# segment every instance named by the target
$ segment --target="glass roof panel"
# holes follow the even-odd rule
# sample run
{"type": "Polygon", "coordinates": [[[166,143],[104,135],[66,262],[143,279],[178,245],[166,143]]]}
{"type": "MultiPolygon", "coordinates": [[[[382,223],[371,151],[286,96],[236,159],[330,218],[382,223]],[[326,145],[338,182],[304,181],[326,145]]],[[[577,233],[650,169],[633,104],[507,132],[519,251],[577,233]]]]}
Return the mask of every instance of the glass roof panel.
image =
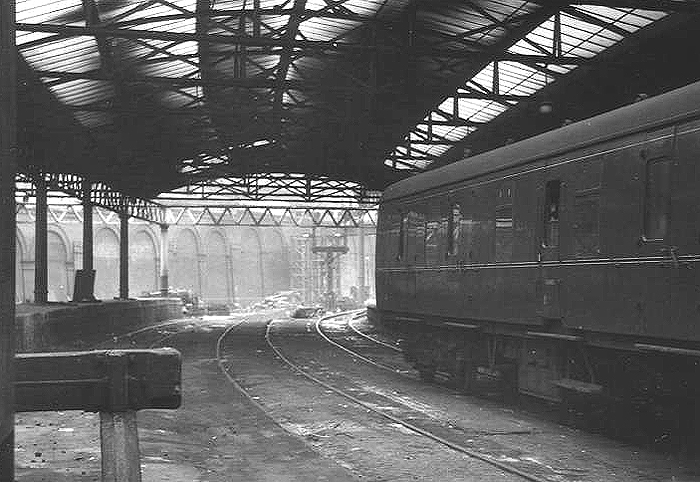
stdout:
{"type": "Polygon", "coordinates": [[[84,25],[82,0],[16,0],[16,21],[19,23],[42,23],[60,21],[66,19],[72,23],[75,22],[84,25]]]}
{"type": "Polygon", "coordinates": [[[108,125],[112,123],[112,116],[105,112],[81,111],[76,111],[74,115],[77,121],[82,125],[90,129],[101,127],[108,125]]]}
{"type": "Polygon", "coordinates": [[[314,41],[333,41],[341,38],[354,28],[363,25],[359,22],[349,20],[333,19],[318,17],[303,21],[299,26],[299,30],[297,38],[303,38],[314,41]]]}
{"type": "MultiPolygon", "coordinates": [[[[478,73],[466,82],[457,99],[450,97],[439,103],[433,112],[429,112],[406,138],[416,143],[408,151],[404,145],[396,147],[399,157],[412,159],[399,162],[387,161],[398,168],[425,167],[451,146],[440,142],[460,140],[476,128],[464,125],[465,121],[488,122],[517,102],[517,96],[532,95],[557,77],[574,69],[575,65],[545,64],[559,49],[564,56],[591,58],[630,34],[667,14],[662,12],[578,4],[568,6],[566,12],[547,19],[507,51],[511,53],[543,56],[542,63],[526,65],[509,61],[486,64],[476,60],[471,68],[478,73]],[[554,34],[559,28],[562,36],[555,41],[554,34]],[[438,121],[437,125],[428,123],[429,118],[438,121]],[[443,125],[455,119],[454,125],[443,125]]],[[[196,42],[184,41],[185,37],[169,36],[168,40],[107,38],[90,35],[61,37],[53,33],[17,32],[17,42],[21,53],[33,69],[53,72],[42,77],[59,101],[73,107],[76,119],[85,126],[93,127],[110,123],[110,113],[95,109],[74,110],[78,107],[110,102],[114,99],[114,86],[110,81],[72,80],[74,74],[89,72],[100,77],[112,75],[111,68],[117,66],[130,74],[178,78],[199,77],[199,50],[196,42]],[[110,58],[102,58],[106,50],[110,58]]],[[[524,15],[542,8],[538,2],[511,0],[481,0],[474,2],[429,2],[417,9],[420,41],[447,49],[464,49],[465,45],[490,46],[509,37],[521,24],[524,15]]],[[[303,8],[323,14],[304,18],[298,28],[297,39],[343,42],[366,24],[364,17],[385,16],[394,22],[413,0],[307,0],[303,8]]],[[[97,6],[101,22],[113,28],[124,28],[176,34],[197,32],[197,0],[93,0],[97,6]]],[[[86,26],[84,0],[17,0],[17,22],[65,26],[86,26]]],[[[212,71],[222,79],[239,75],[272,79],[281,60],[281,47],[252,47],[245,54],[245,69],[234,70],[233,45],[214,44],[213,49],[225,59],[212,65],[212,71]]],[[[253,0],[217,0],[210,2],[210,8],[221,13],[210,20],[209,30],[226,36],[239,31],[239,10],[253,10],[253,0]]],[[[260,7],[267,11],[259,25],[262,37],[279,38],[286,33],[290,15],[277,15],[273,10],[290,11],[295,3],[287,0],[259,0],[260,7]]],[[[300,81],[322,78],[330,65],[326,57],[292,57],[291,65],[285,70],[287,79],[300,81]]],[[[191,96],[183,89],[168,87],[153,94],[167,108],[187,107],[199,101],[199,93],[191,96]]],[[[310,100],[296,91],[282,94],[288,113],[303,110],[298,104],[310,100]]],[[[432,75],[444,68],[438,61],[423,59],[420,67],[432,75]]],[[[253,35],[253,15],[247,15],[246,34],[253,35]]],[[[198,159],[197,169],[217,161],[198,159]]],[[[228,95],[237,88],[223,86],[220,91],[228,95]]]]}
{"type": "Polygon", "coordinates": [[[16,45],[21,49],[23,45],[32,42],[36,42],[42,39],[47,39],[47,38],[56,36],[57,35],[52,33],[38,32],[17,32],[16,39],[16,45]]]}
{"type": "Polygon", "coordinates": [[[87,104],[92,104],[105,101],[114,97],[114,89],[111,82],[94,80],[79,79],[55,84],[49,84],[49,89],[55,94],[59,101],[71,106],[83,106],[87,104]]]}
{"type": "MultiPolygon", "coordinates": [[[[652,22],[666,16],[664,12],[653,12],[635,9],[580,5],[573,7],[573,14],[562,13],[559,17],[561,37],[557,43],[554,37],[556,16],[551,17],[536,27],[527,35],[508,49],[508,53],[530,55],[552,55],[556,47],[561,48],[561,55],[585,58],[593,57],[623,39],[622,31],[633,33],[652,22]]],[[[576,65],[540,64],[541,69],[516,62],[498,62],[498,91],[495,95],[515,94],[529,96],[555,80],[555,76],[547,73],[564,74],[574,69],[576,65]]],[[[510,99],[504,102],[477,99],[459,98],[457,111],[461,119],[487,123],[516,102],[510,99]]],[[[494,85],[494,66],[493,61],[465,83],[473,89],[461,91],[465,93],[473,91],[483,94],[489,94],[494,85]]],[[[454,113],[454,98],[448,98],[436,108],[445,112],[454,113]]],[[[421,155],[403,162],[421,168],[426,167],[426,160],[421,155]]],[[[476,128],[453,127],[449,134],[458,133],[466,136],[476,128]]],[[[432,146],[427,150],[431,154],[447,150],[447,146],[432,146]]],[[[415,128],[422,128],[433,114],[429,114],[415,128]]],[[[390,158],[384,164],[394,166],[390,158]]],[[[398,153],[402,146],[397,146],[393,154],[398,153]]],[[[405,164],[395,168],[405,169],[405,164]]],[[[437,132],[435,125],[432,131],[437,132]]]]}
{"type": "Polygon", "coordinates": [[[93,70],[100,66],[100,57],[95,37],[80,36],[60,39],[22,50],[20,52],[34,70],[49,70],[65,72],[85,72],[93,70]]]}

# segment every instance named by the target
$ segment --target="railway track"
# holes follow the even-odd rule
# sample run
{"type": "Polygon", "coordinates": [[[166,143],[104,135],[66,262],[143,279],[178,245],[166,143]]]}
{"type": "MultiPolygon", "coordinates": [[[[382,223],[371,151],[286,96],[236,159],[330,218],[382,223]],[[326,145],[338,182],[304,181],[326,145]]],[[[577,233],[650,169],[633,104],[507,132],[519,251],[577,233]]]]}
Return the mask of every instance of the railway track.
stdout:
{"type": "MultiPolygon", "coordinates": [[[[519,475],[528,480],[600,480],[597,470],[589,469],[590,459],[586,460],[580,467],[573,467],[570,459],[568,466],[557,466],[553,464],[543,467],[539,461],[523,469],[522,458],[516,462],[517,467],[509,462],[503,462],[503,447],[480,447],[475,449],[472,445],[462,442],[468,437],[453,430],[445,430],[444,425],[436,428],[432,420],[421,419],[413,415],[397,417],[382,410],[371,410],[382,416],[390,419],[408,429],[432,439],[454,450],[493,465],[507,472],[519,475]]],[[[335,324],[329,323],[334,317],[323,318],[316,321],[316,331],[321,338],[354,358],[383,371],[411,380],[419,378],[416,373],[408,373],[386,363],[384,355],[375,358],[376,349],[368,349],[365,340],[395,353],[403,352],[400,348],[361,331],[356,325],[357,320],[363,318],[362,314],[353,314],[345,318],[347,329],[343,334],[335,324]],[[357,341],[358,335],[363,340],[357,341]],[[346,340],[353,340],[349,344],[346,340]]],[[[659,467],[659,476],[650,471],[633,469],[626,471],[626,476],[638,480],[659,480],[665,478],[664,470],[659,467]]],[[[453,390],[441,385],[432,385],[433,389],[457,395],[453,390]]],[[[516,435],[517,432],[503,433],[503,435],[516,435]]],[[[531,433],[534,438],[544,434],[531,433]]],[[[670,480],[679,480],[675,475],[670,480]]],[[[468,428],[460,427],[467,433],[468,428]]],[[[452,420],[449,425],[455,425],[452,420]]],[[[426,414],[429,419],[431,414],[426,414]]]]}
{"type": "MultiPolygon", "coordinates": [[[[322,387],[348,400],[364,409],[416,434],[427,438],[456,452],[488,464],[504,472],[532,482],[550,482],[566,480],[581,480],[580,476],[587,469],[546,467],[539,463],[518,460],[519,464],[528,466],[521,468],[501,460],[506,458],[503,453],[488,453],[470,448],[457,440],[466,438],[464,432],[458,427],[445,427],[442,423],[427,412],[409,408],[398,403],[394,400],[377,393],[356,395],[357,391],[340,388],[334,384],[325,381],[300,366],[285,355],[281,348],[274,343],[271,334],[274,321],[269,323],[266,332],[266,340],[269,346],[281,360],[293,370],[322,387]],[[401,413],[397,417],[394,413],[401,413]]],[[[373,360],[331,339],[321,328],[322,322],[337,318],[349,317],[347,312],[322,318],[316,321],[315,326],[317,333],[327,342],[342,350],[353,357],[382,370],[401,374],[401,370],[373,360]]],[[[401,351],[396,347],[383,342],[361,332],[356,328],[352,328],[354,332],[366,339],[395,351],[401,351]]]]}
{"type": "MultiPolygon", "coordinates": [[[[367,422],[368,426],[382,426],[385,431],[396,431],[392,439],[409,440],[407,433],[435,444],[431,454],[452,453],[457,457],[474,460],[473,468],[486,463],[491,469],[471,469],[491,474],[491,480],[524,480],[542,482],[582,482],[602,480],[611,468],[623,477],[615,480],[651,481],[672,479],[660,475],[663,471],[645,473],[643,469],[611,466],[593,468],[590,457],[571,456],[559,463],[549,455],[531,451],[533,439],[541,439],[551,436],[530,427],[515,427],[503,421],[476,423],[473,427],[459,419],[447,420],[435,412],[445,408],[405,401],[414,394],[405,384],[425,387],[415,374],[404,373],[405,365],[391,363],[392,356],[397,359],[400,348],[365,333],[356,325],[361,316],[358,312],[333,315],[305,324],[292,320],[275,319],[263,324],[259,316],[256,323],[249,317],[222,321],[217,327],[215,362],[229,384],[268,419],[288,431],[299,434],[295,429],[297,415],[288,411],[299,406],[290,400],[286,409],[275,407],[280,404],[268,394],[296,390],[302,397],[318,400],[338,396],[356,408],[354,418],[384,420],[386,423],[367,422]],[[389,382],[362,383],[364,367],[371,366],[379,370],[387,381],[391,378],[405,380],[397,392],[389,382]],[[299,385],[300,376],[319,388],[318,394],[299,385]],[[518,450],[518,440],[527,442],[528,449],[518,450]],[[342,361],[346,354],[359,362],[353,363],[342,361]],[[290,373],[289,368],[299,376],[293,377],[285,376],[284,372],[290,373]],[[356,343],[340,343],[352,336],[356,343]],[[382,357],[379,348],[390,355],[382,357]],[[331,365],[333,355],[338,365],[331,365]]],[[[179,320],[128,333],[110,342],[152,347],[159,346],[179,334],[190,333],[199,329],[192,320],[179,320]]],[[[455,404],[467,403],[464,396],[456,396],[455,392],[431,386],[432,393],[440,392],[440,398],[454,398],[455,404]]],[[[321,444],[332,443],[326,434],[317,440],[311,439],[317,449],[324,450],[321,444]]],[[[313,404],[316,416],[324,417],[323,409],[313,404]]],[[[326,400],[320,404],[340,404],[326,400]]],[[[351,424],[340,419],[337,423],[351,424]]]]}

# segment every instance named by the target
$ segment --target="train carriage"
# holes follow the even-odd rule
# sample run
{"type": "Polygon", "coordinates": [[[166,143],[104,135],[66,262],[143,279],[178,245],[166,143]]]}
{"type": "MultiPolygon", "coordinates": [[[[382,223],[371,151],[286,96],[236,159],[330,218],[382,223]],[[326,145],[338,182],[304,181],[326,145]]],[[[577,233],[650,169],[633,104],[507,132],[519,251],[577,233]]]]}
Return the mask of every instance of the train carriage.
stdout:
{"type": "Polygon", "coordinates": [[[426,378],[443,371],[466,390],[472,387],[477,376],[490,375],[500,380],[513,394],[524,393],[558,401],[568,392],[602,395],[628,403],[642,395],[648,400],[695,399],[700,354],[700,189],[700,82],[629,106],[403,180],[383,192],[378,221],[376,273],[377,310],[384,324],[403,332],[407,355],[426,378]]]}

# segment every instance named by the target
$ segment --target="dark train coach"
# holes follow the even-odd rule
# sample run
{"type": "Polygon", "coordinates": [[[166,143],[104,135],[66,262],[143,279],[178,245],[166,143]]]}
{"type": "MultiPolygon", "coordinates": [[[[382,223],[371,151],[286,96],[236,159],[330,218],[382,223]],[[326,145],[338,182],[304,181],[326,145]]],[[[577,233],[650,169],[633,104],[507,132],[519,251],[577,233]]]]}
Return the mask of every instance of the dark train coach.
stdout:
{"type": "Polygon", "coordinates": [[[700,369],[700,170],[700,82],[629,106],[403,180],[384,191],[379,213],[376,263],[377,313],[384,324],[402,332],[406,355],[426,378],[442,372],[467,391],[484,376],[500,381],[507,390],[559,401],[566,392],[603,395],[616,400],[676,401],[696,397],[700,369]]]}

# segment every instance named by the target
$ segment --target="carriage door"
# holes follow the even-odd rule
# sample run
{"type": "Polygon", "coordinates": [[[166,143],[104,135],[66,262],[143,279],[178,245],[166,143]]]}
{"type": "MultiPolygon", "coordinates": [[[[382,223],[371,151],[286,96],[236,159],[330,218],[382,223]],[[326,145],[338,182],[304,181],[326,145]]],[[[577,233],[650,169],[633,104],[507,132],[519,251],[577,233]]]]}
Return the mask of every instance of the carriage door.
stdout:
{"type": "Polygon", "coordinates": [[[561,320],[560,293],[560,280],[558,263],[560,259],[560,227],[562,211],[564,182],[557,178],[547,178],[544,182],[544,188],[541,196],[540,233],[540,241],[538,259],[540,267],[540,273],[538,287],[538,293],[541,305],[540,316],[546,321],[561,320]]]}

